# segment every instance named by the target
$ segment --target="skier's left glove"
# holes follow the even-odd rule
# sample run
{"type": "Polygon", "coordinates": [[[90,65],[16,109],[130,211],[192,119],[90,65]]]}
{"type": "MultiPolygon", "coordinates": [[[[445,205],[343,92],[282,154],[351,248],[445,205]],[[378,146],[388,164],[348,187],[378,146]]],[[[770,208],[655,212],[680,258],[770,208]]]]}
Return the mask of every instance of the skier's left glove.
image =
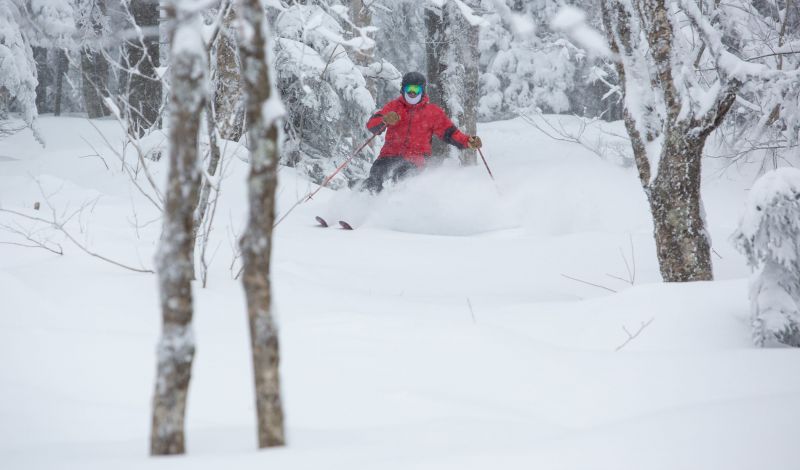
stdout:
{"type": "Polygon", "coordinates": [[[471,149],[478,149],[482,147],[482,142],[479,136],[470,136],[468,142],[468,148],[471,149]]]}

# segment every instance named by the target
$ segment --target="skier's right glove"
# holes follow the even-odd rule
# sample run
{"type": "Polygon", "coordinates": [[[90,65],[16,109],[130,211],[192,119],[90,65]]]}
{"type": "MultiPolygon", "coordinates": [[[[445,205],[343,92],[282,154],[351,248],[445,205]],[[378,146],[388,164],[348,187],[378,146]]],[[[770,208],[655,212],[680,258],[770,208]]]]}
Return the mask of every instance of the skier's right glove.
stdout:
{"type": "Polygon", "coordinates": [[[382,119],[383,123],[389,126],[395,125],[396,123],[400,121],[400,117],[396,112],[392,111],[385,115],[382,119]]]}
{"type": "Polygon", "coordinates": [[[468,142],[468,147],[471,149],[480,149],[482,146],[482,142],[479,136],[470,136],[468,142]]]}

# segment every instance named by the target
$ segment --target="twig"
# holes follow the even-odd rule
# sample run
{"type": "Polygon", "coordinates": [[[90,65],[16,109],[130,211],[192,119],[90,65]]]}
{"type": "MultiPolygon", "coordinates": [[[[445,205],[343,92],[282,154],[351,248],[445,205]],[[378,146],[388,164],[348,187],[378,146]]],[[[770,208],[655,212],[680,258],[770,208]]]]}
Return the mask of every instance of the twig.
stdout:
{"type": "Polygon", "coordinates": [[[44,241],[40,241],[34,238],[33,237],[33,233],[29,231],[24,231],[20,228],[16,228],[5,224],[0,224],[0,227],[10,232],[21,236],[32,243],[32,245],[16,242],[0,241],[0,244],[14,245],[17,246],[33,248],[41,248],[59,255],[63,255],[63,249],[59,243],[55,243],[56,248],[49,247],[44,241]]]}
{"type": "Polygon", "coordinates": [[[616,293],[617,291],[613,289],[597,284],[586,281],[566,275],[562,273],[561,276],[574,281],[586,284],[592,286],[600,288],[611,292],[616,293]]]}
{"type": "Polygon", "coordinates": [[[473,322],[475,324],[477,323],[473,307],[469,298],[468,296],[466,299],[473,322]]]}
{"type": "Polygon", "coordinates": [[[641,322],[639,329],[635,333],[631,334],[627,328],[623,324],[622,328],[628,337],[623,343],[615,348],[615,351],[619,351],[623,348],[634,339],[648,326],[653,322],[654,318],[652,318],[646,322],[641,322]]]}
{"type": "MultiPolygon", "coordinates": [[[[110,263],[122,268],[137,272],[146,273],[154,273],[153,270],[137,268],[132,267],[106,257],[90,250],[71,235],[63,226],[65,222],[58,222],[55,218],[55,213],[54,216],[54,220],[50,221],[40,217],[32,216],[12,210],[0,208],[0,212],[4,212],[28,219],[40,222],[47,224],[63,233],[68,239],[80,249],[89,255],[110,263]]],[[[74,214],[68,218],[73,218],[74,214]]]]}
{"type": "Polygon", "coordinates": [[[606,275],[612,278],[617,279],[632,285],[635,283],[636,277],[636,272],[635,253],[632,240],[632,236],[629,232],[629,243],[630,249],[631,261],[629,264],[628,260],[621,247],[619,247],[619,251],[625,265],[628,276],[628,280],[618,276],[607,273],[606,275]]]}

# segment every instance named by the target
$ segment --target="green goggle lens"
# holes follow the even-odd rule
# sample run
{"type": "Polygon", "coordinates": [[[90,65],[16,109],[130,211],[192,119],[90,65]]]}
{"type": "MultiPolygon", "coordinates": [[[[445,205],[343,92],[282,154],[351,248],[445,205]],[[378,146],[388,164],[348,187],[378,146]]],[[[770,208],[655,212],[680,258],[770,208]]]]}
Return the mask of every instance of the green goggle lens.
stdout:
{"type": "Polygon", "coordinates": [[[413,85],[406,85],[404,89],[404,92],[410,94],[420,94],[422,91],[422,86],[420,85],[415,85],[411,84],[413,85]]]}

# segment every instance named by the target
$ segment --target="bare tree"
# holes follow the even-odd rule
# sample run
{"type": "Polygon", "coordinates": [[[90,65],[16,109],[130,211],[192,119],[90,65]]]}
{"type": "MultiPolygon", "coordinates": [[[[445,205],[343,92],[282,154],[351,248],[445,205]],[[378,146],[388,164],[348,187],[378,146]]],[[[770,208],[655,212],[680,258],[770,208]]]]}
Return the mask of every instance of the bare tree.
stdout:
{"type": "Polygon", "coordinates": [[[682,41],[686,33],[676,34],[673,26],[680,21],[690,26],[702,41],[709,61],[718,66],[726,53],[715,29],[702,15],[693,0],[664,1],[660,0],[603,0],[602,11],[604,26],[613,53],[618,55],[616,66],[625,97],[624,122],[630,138],[641,183],[648,198],[654,222],[657,252],[662,278],[670,283],[713,279],[709,237],[706,231],[700,190],[702,157],[706,139],[722,122],[735,100],[741,82],[722,67],[717,67],[714,86],[703,86],[691,66],[697,55],[705,51],[688,48],[682,41]],[[704,96],[703,102],[698,102],[697,96],[704,96]]]}
{"type": "Polygon", "coordinates": [[[285,443],[284,422],[280,391],[278,331],[271,312],[270,259],[278,158],[278,131],[277,122],[284,112],[279,98],[273,89],[266,57],[266,45],[267,37],[264,10],[261,0],[237,0],[237,10],[242,30],[239,36],[239,46],[246,103],[246,117],[249,127],[248,141],[251,147],[248,183],[249,199],[249,217],[247,227],[240,242],[243,259],[243,284],[247,301],[256,392],[259,447],[281,446],[285,443]]]}
{"type": "Polygon", "coordinates": [[[200,119],[205,101],[207,56],[201,33],[202,23],[196,12],[181,10],[177,3],[169,3],[166,9],[168,17],[174,22],[174,29],[170,30],[171,56],[171,68],[169,169],[162,235],[157,256],[157,266],[163,323],[158,348],[158,368],[154,395],[150,451],[152,455],[180,454],[185,452],[184,428],[185,409],[195,347],[192,329],[193,303],[192,295],[194,222],[201,178],[198,146],[200,119]]]}

